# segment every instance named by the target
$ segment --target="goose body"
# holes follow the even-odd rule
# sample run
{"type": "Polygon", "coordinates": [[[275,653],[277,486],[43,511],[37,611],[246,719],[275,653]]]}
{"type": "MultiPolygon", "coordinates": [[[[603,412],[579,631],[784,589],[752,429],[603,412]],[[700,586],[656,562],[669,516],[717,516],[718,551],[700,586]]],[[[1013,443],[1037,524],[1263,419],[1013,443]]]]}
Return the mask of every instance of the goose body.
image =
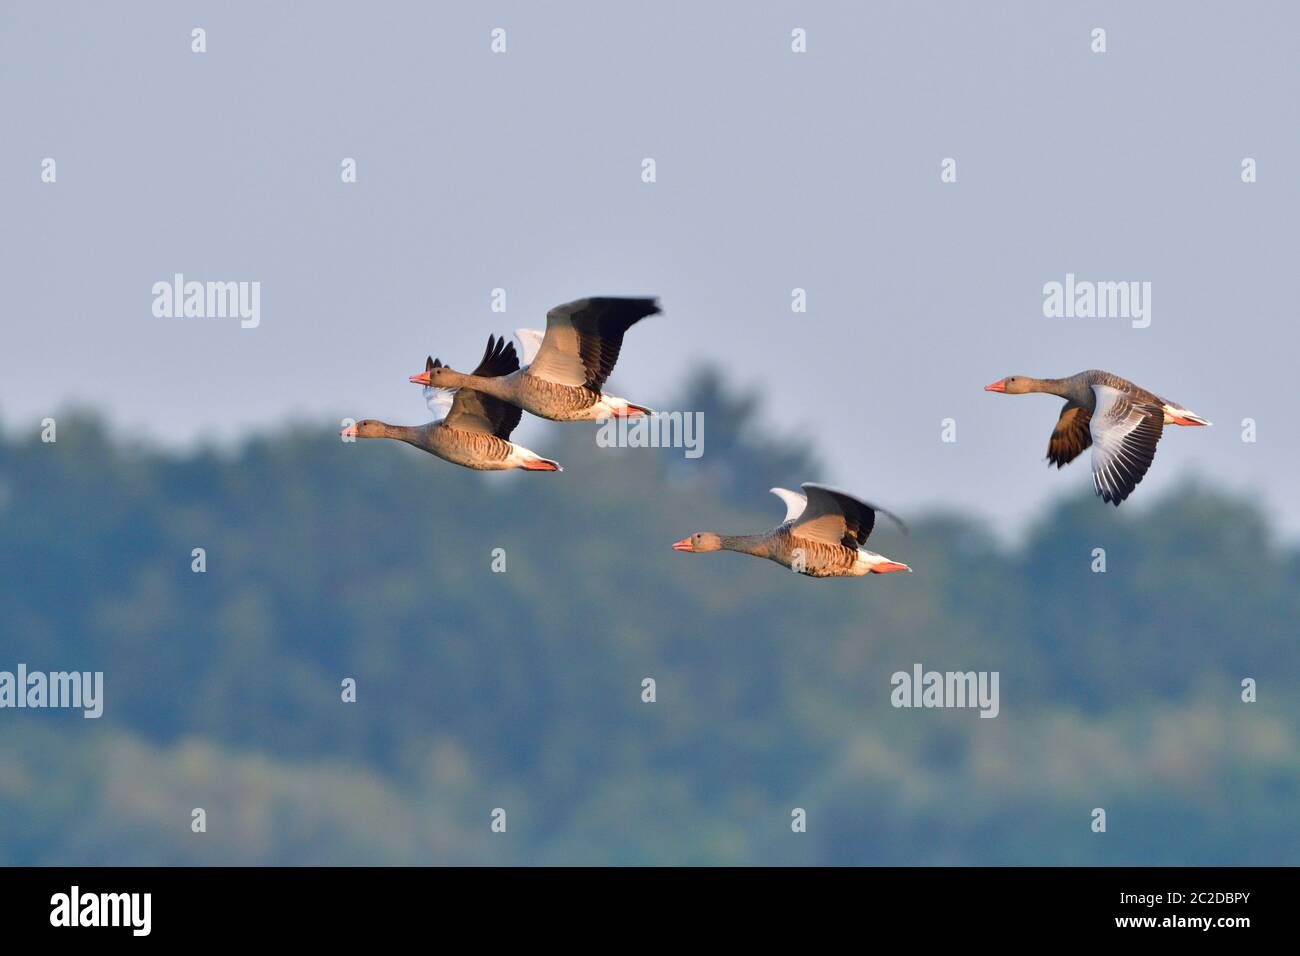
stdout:
{"type": "MultiPolygon", "coordinates": [[[[360,438],[386,438],[403,441],[454,464],[480,471],[520,469],[544,471],[562,471],[560,465],[508,440],[523,414],[518,407],[469,388],[448,389],[425,387],[425,399],[436,420],[420,426],[393,425],[375,420],[364,420],[342,430],[342,435],[360,438]]],[[[518,368],[518,359],[513,346],[490,335],[485,353],[474,374],[487,380],[510,373],[518,368]]],[[[431,357],[426,360],[426,370],[442,367],[440,362],[431,357]]]]}
{"type": "Polygon", "coordinates": [[[1049,441],[1047,460],[1059,469],[1091,446],[1094,489],[1105,501],[1118,506],[1142,480],[1150,466],[1165,425],[1209,426],[1209,421],[1179,405],[1114,374],[1094,368],[1062,379],[1040,379],[1024,376],[1010,376],[986,386],[985,390],[1010,394],[1041,392],[1055,395],[1066,400],[1049,441]]]}
{"type": "Polygon", "coordinates": [[[674,550],[695,553],[728,550],[770,560],[810,577],[843,577],[912,570],[908,567],[862,547],[873,530],[877,513],[884,514],[903,527],[902,522],[890,513],[846,493],[820,484],[803,483],[803,494],[785,489],[770,489],[787,504],[786,519],[776,527],[760,534],[735,536],[698,532],[673,544],[674,550]]]}
{"type": "Polygon", "coordinates": [[[603,392],[603,386],[618,358],[624,334],[637,321],[660,311],[654,298],[593,297],[558,306],[548,312],[546,332],[521,328],[516,334],[524,357],[523,367],[504,375],[492,377],[461,373],[444,366],[429,368],[409,379],[416,384],[449,388],[469,387],[547,419],[558,421],[581,421],[650,414],[652,410],[603,392]]]}

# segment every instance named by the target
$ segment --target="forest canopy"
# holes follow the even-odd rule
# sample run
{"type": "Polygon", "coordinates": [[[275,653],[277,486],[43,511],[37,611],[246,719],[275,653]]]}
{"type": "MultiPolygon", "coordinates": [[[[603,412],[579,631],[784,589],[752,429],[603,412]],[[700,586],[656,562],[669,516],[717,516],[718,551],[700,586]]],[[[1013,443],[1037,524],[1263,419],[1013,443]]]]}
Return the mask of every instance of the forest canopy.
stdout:
{"type": "Polygon", "coordinates": [[[708,438],[698,461],[671,450],[598,448],[595,425],[548,426],[545,449],[566,465],[563,475],[469,473],[395,442],[341,443],[336,422],[284,425],[226,452],[169,453],[127,445],[99,420],[73,412],[58,416],[57,443],[11,431],[0,443],[0,669],[104,671],[104,713],[0,710],[0,864],[693,864],[1300,864],[1295,822],[1300,803],[1295,621],[1300,620],[1300,554],[1272,538],[1268,518],[1253,503],[1196,484],[1115,510],[1086,495],[1061,501],[1015,548],[962,514],[909,515],[910,538],[882,523],[871,543],[916,573],[816,582],[741,555],[675,555],[670,543],[694,530],[759,531],[778,522],[783,508],[766,490],[821,477],[812,450],[755,429],[753,400],[703,371],[683,407],[704,411],[708,438]],[[1000,673],[999,714],[891,707],[891,675],[914,667],[1000,673]],[[490,831],[493,809],[508,811],[507,833],[490,831]],[[1106,808],[1107,832],[1092,832],[1093,809],[1106,808]],[[192,809],[205,810],[207,833],[191,831],[192,809]],[[792,832],[794,809],[806,811],[807,833],[792,832]],[[1243,702],[1244,680],[1257,682],[1257,701],[1243,702]],[[343,702],[341,685],[355,680],[356,702],[343,702]]]}

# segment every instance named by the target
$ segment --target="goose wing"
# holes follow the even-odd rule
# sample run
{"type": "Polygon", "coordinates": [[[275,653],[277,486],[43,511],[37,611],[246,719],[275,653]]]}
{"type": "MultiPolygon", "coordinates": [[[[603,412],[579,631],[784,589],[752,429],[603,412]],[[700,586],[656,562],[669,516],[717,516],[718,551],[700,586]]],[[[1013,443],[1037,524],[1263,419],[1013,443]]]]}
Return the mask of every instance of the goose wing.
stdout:
{"type": "Polygon", "coordinates": [[[896,515],[845,492],[815,483],[803,483],[801,487],[807,498],[807,506],[794,522],[791,529],[798,536],[830,544],[841,544],[855,549],[865,544],[874,527],[877,513],[887,516],[906,532],[906,526],[896,515]]]}
{"type": "Polygon", "coordinates": [[[1094,384],[1092,388],[1096,396],[1096,406],[1090,418],[1090,431],[1092,442],[1092,470],[1097,494],[1116,506],[1130,495],[1149,469],[1162,433],[1164,413],[1161,406],[1141,400],[1135,396],[1106,385],[1094,384]]]}
{"type": "Polygon", "coordinates": [[[781,499],[786,507],[786,514],[783,523],[797,519],[807,506],[807,498],[802,494],[787,489],[774,487],[769,490],[781,499]]]}
{"type": "Polygon", "coordinates": [[[535,329],[517,329],[514,334],[519,350],[521,367],[528,368],[533,362],[541,346],[545,333],[535,329]]]}
{"type": "Polygon", "coordinates": [[[1067,402],[1062,411],[1050,438],[1047,456],[1048,462],[1060,468],[1074,459],[1092,444],[1092,437],[1089,426],[1092,413],[1087,407],[1067,402]]]}
{"type": "MultiPolygon", "coordinates": [[[[443,422],[447,427],[493,435],[507,440],[522,417],[522,408],[470,388],[458,388],[453,390],[434,390],[455,392],[443,422]]],[[[484,377],[496,377],[510,374],[520,368],[514,345],[500,338],[490,335],[483,358],[471,374],[484,377]]]]}
{"type": "MultiPolygon", "coordinates": [[[[445,419],[452,406],[456,390],[425,385],[422,389],[424,399],[429,410],[433,415],[433,421],[437,422],[445,419]]],[[[426,358],[425,372],[442,366],[441,361],[430,357],[426,358]]]]}
{"type": "Polygon", "coordinates": [[[575,387],[584,386],[598,392],[602,389],[618,358],[624,334],[638,320],[661,311],[654,298],[593,297],[579,300],[551,309],[547,315],[547,327],[537,352],[530,364],[529,373],[556,384],[575,387]]]}

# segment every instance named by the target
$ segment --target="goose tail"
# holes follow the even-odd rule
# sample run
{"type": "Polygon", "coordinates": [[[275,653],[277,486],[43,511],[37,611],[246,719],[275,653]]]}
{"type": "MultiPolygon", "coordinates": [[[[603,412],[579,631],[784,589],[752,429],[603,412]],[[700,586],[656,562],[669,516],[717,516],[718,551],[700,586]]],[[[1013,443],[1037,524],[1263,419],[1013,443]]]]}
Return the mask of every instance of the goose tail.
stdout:
{"type": "Polygon", "coordinates": [[[553,460],[536,457],[522,461],[520,467],[525,470],[538,471],[563,472],[563,468],[558,462],[553,460]]]}
{"type": "Polygon", "coordinates": [[[535,471],[560,472],[564,468],[556,461],[545,458],[525,447],[512,444],[510,452],[506,462],[506,467],[516,467],[524,470],[535,471]]]}
{"type": "Polygon", "coordinates": [[[602,395],[597,407],[598,417],[628,418],[653,415],[654,410],[642,405],[636,404],[617,396],[606,394],[602,395]]]}
{"type": "Polygon", "coordinates": [[[911,573],[912,569],[908,565],[894,561],[880,554],[860,549],[857,556],[858,573],[881,574],[906,571],[911,573]]]}
{"type": "Polygon", "coordinates": [[[1171,424],[1183,426],[1209,426],[1213,423],[1189,410],[1166,404],[1163,408],[1165,416],[1165,424],[1171,424]]]}

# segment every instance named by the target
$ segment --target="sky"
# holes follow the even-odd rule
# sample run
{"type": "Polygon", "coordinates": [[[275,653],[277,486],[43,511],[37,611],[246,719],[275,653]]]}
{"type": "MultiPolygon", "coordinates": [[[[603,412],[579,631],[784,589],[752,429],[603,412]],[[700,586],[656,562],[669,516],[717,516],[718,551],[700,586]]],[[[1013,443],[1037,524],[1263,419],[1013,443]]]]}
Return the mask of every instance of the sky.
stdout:
{"type": "MultiPolygon", "coordinates": [[[[124,437],[181,447],[234,440],[292,419],[315,424],[333,441],[343,415],[409,423],[428,419],[412,375],[430,352],[457,367],[476,362],[488,334],[542,326],[549,307],[590,294],[659,295],[665,312],[630,330],[609,390],[661,410],[681,409],[690,370],[711,363],[762,397],[761,418],[774,433],[811,435],[827,471],[788,479],[829,481],[906,514],[938,508],[976,512],[1010,534],[1036,519],[1053,499],[1092,487],[1085,460],[1057,473],[1042,461],[1059,401],[985,394],[983,385],[1011,373],[1056,378],[1095,366],[1124,376],[1216,422],[1211,429],[1169,429],[1130,509],[1196,476],[1260,498],[1286,539],[1300,538],[1296,397],[1300,8],[1291,3],[378,3],[15,3],[0,5],[0,271],[5,305],[0,370],[0,420],[8,431],[37,433],[40,420],[76,403],[98,408],[124,437]],[[179,272],[189,280],[260,282],[260,321],[155,316],[153,286],[179,272]],[[1078,280],[1150,283],[1150,320],[1044,316],[1044,284],[1078,280]],[[807,312],[792,311],[792,289],[806,290],[807,312]],[[506,313],[492,312],[493,289],[506,290],[506,313]],[[806,31],[806,53],[791,51],[793,30],[806,31]],[[206,52],[192,52],[194,28],[206,30],[206,52]],[[1255,160],[1256,182],[1242,182],[1243,159],[1255,160]],[[956,182],[941,181],[944,160],[955,159],[956,182]],[[341,181],[347,158],[356,160],[356,183],[341,181]],[[493,29],[505,30],[505,52],[492,52],[493,29]],[[1254,419],[1256,441],[1243,442],[1243,419],[1254,419]],[[55,182],[42,182],[44,160],[55,159],[55,182]],[[644,159],[655,159],[655,182],[643,182],[644,159]]],[[[550,428],[582,428],[526,419],[517,440],[538,449],[550,428]]]]}

